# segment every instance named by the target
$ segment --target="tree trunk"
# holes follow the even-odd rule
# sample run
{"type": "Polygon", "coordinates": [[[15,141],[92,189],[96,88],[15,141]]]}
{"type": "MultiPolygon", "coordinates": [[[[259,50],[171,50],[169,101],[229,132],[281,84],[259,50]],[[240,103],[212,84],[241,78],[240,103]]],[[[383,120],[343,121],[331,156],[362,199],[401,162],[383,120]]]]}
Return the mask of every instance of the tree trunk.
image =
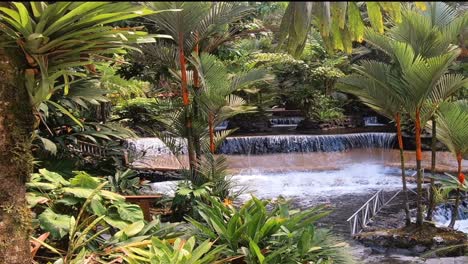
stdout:
{"type": "Polygon", "coordinates": [[[10,60],[3,50],[0,50],[0,171],[0,263],[19,264],[32,263],[29,239],[31,228],[31,213],[27,206],[25,197],[26,189],[25,184],[32,170],[31,139],[34,123],[34,118],[28,95],[17,66],[10,60]]]}
{"type": "MultiPolygon", "coordinates": [[[[460,200],[460,188],[457,188],[456,194],[456,198],[454,207],[452,211],[451,221],[450,222],[449,226],[450,228],[454,228],[455,221],[457,220],[458,216],[458,211],[460,200]]],[[[462,157],[461,153],[457,153],[457,160],[458,166],[457,175],[459,176],[461,173],[461,167],[462,157]]],[[[462,184],[462,182],[459,183],[462,184]]]]}
{"type": "Polygon", "coordinates": [[[406,226],[409,226],[411,223],[411,219],[409,210],[407,186],[406,184],[405,165],[404,150],[403,145],[403,141],[401,127],[401,118],[399,112],[396,116],[397,134],[399,148],[400,152],[401,168],[401,173],[403,190],[404,200],[405,222],[406,226]]]}
{"type": "Polygon", "coordinates": [[[430,196],[429,200],[428,211],[426,216],[426,220],[431,221],[432,221],[433,209],[434,211],[435,205],[435,181],[433,177],[435,176],[436,156],[436,144],[437,140],[436,135],[436,123],[434,115],[431,119],[432,125],[432,131],[431,152],[431,173],[432,177],[430,180],[430,196]]]}
{"type": "Polygon", "coordinates": [[[210,113],[209,116],[209,131],[210,147],[210,151],[213,155],[215,153],[215,149],[214,134],[214,118],[212,113],[210,113]]]}
{"type": "Polygon", "coordinates": [[[422,157],[421,136],[420,115],[420,111],[418,108],[416,111],[415,125],[415,129],[416,149],[416,158],[417,180],[417,211],[416,224],[420,226],[423,224],[422,200],[422,187],[423,175],[421,167],[422,157]]]}
{"type": "Polygon", "coordinates": [[[186,61],[184,51],[184,42],[183,35],[181,32],[179,35],[179,58],[181,73],[181,86],[183,103],[185,110],[185,122],[187,137],[187,144],[189,163],[191,175],[195,177],[197,164],[194,145],[193,138],[192,118],[192,114],[190,108],[189,94],[187,86],[188,85],[186,67],[186,61]]]}
{"type": "MultiPolygon", "coordinates": [[[[195,120],[197,120],[201,117],[200,113],[199,104],[200,87],[199,74],[196,68],[197,67],[193,67],[193,83],[194,89],[193,112],[193,116],[195,120]]],[[[195,133],[193,133],[193,137],[195,152],[196,160],[200,160],[202,155],[200,134],[198,131],[195,133]]],[[[199,42],[198,32],[195,32],[195,41],[196,43],[194,48],[194,52],[198,55],[199,55],[199,46],[198,42],[199,42]]]]}

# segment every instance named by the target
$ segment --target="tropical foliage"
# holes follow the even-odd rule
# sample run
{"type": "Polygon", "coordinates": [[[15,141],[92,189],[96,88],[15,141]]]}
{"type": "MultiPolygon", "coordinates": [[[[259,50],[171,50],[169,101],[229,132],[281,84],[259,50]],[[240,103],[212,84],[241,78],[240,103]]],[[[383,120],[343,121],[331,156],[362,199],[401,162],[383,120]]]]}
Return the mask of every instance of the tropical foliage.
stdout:
{"type": "Polygon", "coordinates": [[[200,222],[190,217],[186,218],[196,229],[199,235],[216,241],[217,244],[227,248],[222,253],[231,260],[242,258],[248,263],[293,263],[307,261],[319,262],[352,263],[352,259],[341,251],[343,244],[335,241],[329,234],[327,230],[315,229],[311,223],[329,214],[321,206],[303,211],[290,210],[287,203],[280,200],[273,204],[268,201],[262,201],[253,197],[238,209],[215,198],[210,198],[210,205],[199,203],[197,208],[203,220],[200,222]],[[267,205],[273,206],[272,210],[267,211],[267,205]]]}
{"type": "MultiPolygon", "coordinates": [[[[330,2],[290,2],[285,12],[281,25],[279,37],[280,41],[280,47],[284,44],[287,51],[296,57],[301,55],[308,40],[308,34],[313,24],[316,27],[324,39],[325,46],[328,51],[340,50],[348,53],[352,53],[352,41],[362,42],[364,39],[364,31],[366,27],[365,17],[369,21],[372,28],[381,34],[384,33],[384,13],[390,16],[397,22],[401,22],[401,4],[394,2],[330,2]],[[361,13],[363,9],[367,10],[365,14],[361,13]]],[[[426,8],[424,3],[418,5],[422,8],[426,8]]]]}
{"type": "Polygon", "coordinates": [[[466,63],[456,61],[466,55],[465,33],[468,22],[468,13],[456,11],[454,3],[430,2],[131,2],[5,2],[0,5],[0,142],[0,169],[5,172],[0,179],[0,262],[13,263],[64,263],[354,263],[346,244],[334,236],[330,230],[318,227],[317,222],[331,213],[323,205],[303,210],[293,209],[286,199],[262,200],[254,197],[240,204],[238,199],[244,191],[232,177],[226,156],[216,154],[218,148],[231,133],[270,129],[274,107],[304,119],[296,129],[306,129],[320,123],[341,124],[365,112],[389,118],[396,125],[407,226],[411,224],[407,193],[403,132],[405,127],[413,127],[417,166],[417,225],[423,226],[422,130],[432,128],[432,189],[426,220],[430,220],[436,203],[456,194],[450,227],[454,227],[461,195],[467,188],[461,160],[468,155],[468,117],[466,63]],[[159,137],[186,168],[177,172],[137,171],[132,169],[133,152],[127,150],[126,139],[139,137],[159,137]],[[149,199],[154,191],[149,183],[162,176],[179,177],[174,194],[150,203],[150,219],[146,206],[131,203],[125,197],[149,199]],[[437,139],[455,156],[458,175],[435,176],[437,139]],[[170,220],[184,223],[164,223],[159,216],[162,203],[170,220]]]}

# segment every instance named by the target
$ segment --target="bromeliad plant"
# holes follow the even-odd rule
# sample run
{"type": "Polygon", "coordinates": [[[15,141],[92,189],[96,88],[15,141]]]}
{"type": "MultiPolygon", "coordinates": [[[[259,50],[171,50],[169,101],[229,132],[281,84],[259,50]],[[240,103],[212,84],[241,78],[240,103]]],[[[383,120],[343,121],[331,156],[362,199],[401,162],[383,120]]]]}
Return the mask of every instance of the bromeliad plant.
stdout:
{"type": "Polygon", "coordinates": [[[204,264],[215,263],[219,256],[225,248],[221,246],[221,247],[212,248],[213,242],[207,240],[196,246],[195,236],[187,239],[178,238],[174,241],[162,240],[154,236],[150,241],[146,241],[137,245],[130,245],[119,248],[123,253],[123,259],[129,264],[152,263],[160,263],[183,264],[189,263],[194,264],[204,264]]]}
{"type": "Polygon", "coordinates": [[[141,180],[137,173],[130,169],[126,169],[125,171],[117,170],[113,176],[108,176],[109,185],[112,192],[115,192],[124,195],[137,195],[140,189],[148,185],[149,181],[141,180]]]}
{"type": "Polygon", "coordinates": [[[266,200],[260,200],[254,197],[238,209],[234,208],[229,200],[222,202],[217,198],[209,197],[210,205],[199,202],[197,208],[202,220],[198,221],[190,217],[186,218],[195,228],[195,233],[200,237],[216,240],[216,245],[226,246],[223,255],[231,260],[241,259],[246,263],[294,263],[308,261],[318,262],[328,260],[338,263],[353,263],[338,249],[345,244],[334,243],[326,231],[314,228],[313,223],[329,213],[321,206],[303,211],[289,209],[288,204],[283,201],[272,203],[266,200]],[[271,210],[266,209],[271,206],[271,210]]]}

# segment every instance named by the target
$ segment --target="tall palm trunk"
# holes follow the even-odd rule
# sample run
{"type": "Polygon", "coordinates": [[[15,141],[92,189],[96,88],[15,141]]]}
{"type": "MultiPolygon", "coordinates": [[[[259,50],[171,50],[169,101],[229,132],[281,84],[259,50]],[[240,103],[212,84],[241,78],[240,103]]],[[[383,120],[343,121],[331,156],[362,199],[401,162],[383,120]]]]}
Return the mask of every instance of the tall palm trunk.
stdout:
{"type": "MultiPolygon", "coordinates": [[[[455,221],[457,220],[458,216],[458,211],[460,200],[460,188],[457,188],[456,193],[456,198],[454,207],[452,211],[451,221],[450,222],[449,226],[450,228],[454,228],[455,221]]],[[[458,154],[457,152],[457,160],[458,166],[457,175],[460,176],[461,174],[461,169],[462,155],[460,151],[458,154]]],[[[462,183],[461,181],[463,180],[459,179],[460,183],[462,183]]]]}
{"type": "Polygon", "coordinates": [[[405,163],[404,153],[403,142],[401,126],[401,116],[399,112],[395,117],[397,129],[397,135],[400,154],[401,166],[401,172],[403,191],[404,199],[405,221],[405,223],[407,226],[411,224],[411,219],[409,210],[407,186],[406,184],[405,163]]]}
{"type": "Polygon", "coordinates": [[[31,213],[27,206],[25,197],[26,189],[25,184],[31,172],[32,166],[32,156],[30,151],[31,139],[31,131],[33,131],[34,121],[32,107],[24,84],[19,77],[19,70],[7,56],[4,51],[0,49],[0,173],[0,263],[17,264],[32,263],[29,240],[31,224],[31,213]]]}
{"type": "Polygon", "coordinates": [[[186,61],[184,51],[184,41],[182,32],[179,36],[179,59],[181,71],[181,83],[183,103],[185,110],[185,121],[187,133],[187,145],[189,161],[190,170],[192,175],[196,175],[196,164],[197,164],[194,147],[193,136],[192,122],[192,118],[190,110],[190,106],[189,97],[186,67],[186,61]]]}
{"type": "Polygon", "coordinates": [[[431,173],[432,177],[430,180],[430,194],[428,210],[426,217],[426,220],[431,221],[432,221],[433,209],[434,211],[435,205],[435,181],[433,177],[435,176],[436,156],[436,145],[437,141],[436,134],[436,123],[434,115],[431,119],[432,125],[432,131],[431,152],[431,173]]]}
{"type": "Polygon", "coordinates": [[[421,167],[422,157],[421,135],[420,114],[420,109],[416,110],[415,122],[415,126],[416,152],[416,158],[417,180],[417,211],[416,224],[420,226],[423,224],[422,200],[422,187],[423,175],[421,167]]]}
{"type": "MultiPolygon", "coordinates": [[[[195,93],[194,95],[193,106],[194,119],[200,118],[200,114],[198,97],[200,93],[199,76],[199,74],[196,68],[194,66],[193,71],[193,82],[195,93]]],[[[198,133],[193,135],[193,138],[195,150],[195,155],[197,160],[201,160],[201,149],[200,136],[198,133]]],[[[199,37],[198,32],[195,32],[195,41],[196,43],[194,48],[194,52],[198,55],[199,55],[199,37]]]]}
{"type": "Polygon", "coordinates": [[[210,147],[210,151],[213,155],[215,152],[214,133],[214,118],[213,113],[210,113],[209,116],[209,131],[210,147]]]}

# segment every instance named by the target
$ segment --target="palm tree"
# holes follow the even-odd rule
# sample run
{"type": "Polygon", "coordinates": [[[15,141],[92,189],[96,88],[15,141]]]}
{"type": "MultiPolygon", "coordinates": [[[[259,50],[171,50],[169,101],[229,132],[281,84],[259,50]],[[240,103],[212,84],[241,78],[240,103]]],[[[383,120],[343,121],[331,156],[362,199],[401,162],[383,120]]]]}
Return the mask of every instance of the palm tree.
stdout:
{"type": "MultiPolygon", "coordinates": [[[[457,37],[468,24],[468,13],[461,16],[457,16],[456,10],[444,3],[440,2],[427,3],[427,9],[423,11],[409,8],[402,11],[402,23],[392,22],[397,25],[387,31],[386,36],[382,36],[379,34],[370,30],[366,31],[366,40],[395,59],[390,43],[392,41],[400,41],[410,44],[413,48],[415,53],[426,58],[444,54],[451,49],[453,44],[458,42],[457,37]]],[[[429,97],[428,103],[424,105],[422,111],[425,116],[423,120],[431,119],[433,136],[432,141],[431,170],[432,177],[435,173],[436,157],[436,126],[434,114],[440,103],[448,99],[452,92],[446,92],[444,96],[437,93],[429,97]]],[[[434,179],[431,177],[431,188],[429,204],[426,219],[431,220],[434,206],[435,208],[434,189],[434,179]]],[[[456,78],[460,81],[464,77],[459,74],[456,78]]],[[[457,86],[452,88],[457,90],[457,86]]]]}
{"type": "MultiPolygon", "coordinates": [[[[422,110],[427,112],[429,102],[438,101],[442,98],[446,98],[459,88],[467,84],[467,80],[462,76],[447,73],[449,65],[455,60],[459,53],[457,48],[446,54],[427,59],[416,55],[410,45],[400,42],[392,42],[388,50],[393,53],[399,67],[392,67],[391,65],[379,62],[363,62],[361,67],[355,67],[360,75],[351,75],[340,80],[341,89],[355,94],[359,97],[368,105],[397,122],[397,129],[401,114],[403,110],[411,114],[412,119],[416,126],[416,156],[418,175],[418,196],[417,205],[418,209],[417,224],[422,224],[422,208],[421,203],[422,183],[421,162],[422,158],[421,145],[421,124],[425,124],[429,115],[421,115],[422,110]]],[[[400,154],[402,154],[402,142],[399,138],[400,154]]],[[[404,173],[404,160],[402,160],[402,173],[404,173]]],[[[401,135],[401,129],[397,132],[401,135]]]]}
{"type": "Polygon", "coordinates": [[[246,113],[255,110],[255,107],[247,106],[245,100],[240,97],[233,94],[235,92],[255,83],[263,81],[269,81],[275,78],[264,70],[252,70],[232,76],[229,75],[225,66],[216,56],[204,53],[199,57],[195,54],[190,60],[200,74],[201,86],[200,84],[201,91],[200,100],[201,104],[201,108],[207,118],[208,124],[209,146],[209,150],[213,155],[216,149],[215,144],[215,137],[214,128],[219,124],[231,117],[241,113],[246,113]]]}
{"type": "MultiPolygon", "coordinates": [[[[173,37],[174,43],[173,48],[177,49],[178,57],[178,66],[180,69],[181,83],[181,91],[185,113],[185,122],[190,170],[192,174],[196,174],[198,161],[201,155],[200,146],[200,136],[198,132],[194,130],[193,126],[197,121],[192,118],[197,118],[198,106],[197,100],[194,98],[194,105],[190,107],[189,81],[187,74],[187,59],[185,54],[191,54],[192,51],[199,52],[199,43],[209,38],[215,32],[217,27],[230,23],[239,19],[253,11],[251,7],[239,4],[227,2],[218,2],[214,3],[204,2],[150,2],[146,5],[155,10],[168,9],[178,9],[182,12],[161,14],[157,16],[150,16],[148,19],[152,21],[166,33],[173,37]]],[[[193,86],[198,89],[199,83],[199,78],[196,69],[193,73],[193,86]]],[[[197,96],[197,91],[193,96],[197,96]]],[[[169,65],[173,65],[171,61],[169,65]]]]}
{"type": "Polygon", "coordinates": [[[425,58],[416,54],[411,46],[405,43],[399,42],[395,42],[391,44],[395,57],[401,71],[399,75],[401,79],[394,82],[403,84],[398,86],[397,85],[399,97],[403,99],[403,106],[410,115],[415,125],[416,157],[418,198],[417,203],[418,210],[417,215],[417,224],[421,226],[423,221],[421,204],[422,186],[422,179],[423,177],[421,167],[422,156],[421,137],[421,125],[426,123],[430,115],[424,114],[427,109],[427,101],[433,98],[440,101],[440,98],[446,98],[458,89],[464,86],[467,82],[463,78],[454,74],[448,74],[448,68],[456,59],[460,53],[460,49],[453,49],[442,55],[429,58],[425,58]]]}
{"type": "MultiPolygon", "coordinates": [[[[440,105],[439,109],[436,113],[437,127],[437,135],[439,140],[444,143],[457,159],[458,166],[457,171],[458,179],[460,185],[464,185],[464,177],[462,173],[462,157],[468,153],[468,100],[461,100],[463,101],[449,102],[445,102],[440,105]]],[[[458,208],[460,200],[460,186],[458,186],[456,195],[456,199],[454,207],[452,211],[452,216],[449,227],[453,228],[458,215],[458,208]]]]}
{"type": "Polygon", "coordinates": [[[405,170],[405,163],[401,125],[401,117],[403,110],[403,101],[398,97],[392,80],[397,79],[394,75],[395,71],[391,69],[391,65],[375,61],[368,61],[366,60],[361,62],[359,66],[354,66],[355,73],[349,75],[338,80],[337,88],[345,92],[355,95],[365,104],[384,116],[394,121],[397,129],[397,136],[400,153],[401,169],[402,185],[404,196],[404,205],[406,225],[411,225],[411,219],[409,209],[405,170]]]}
{"type": "Polygon", "coordinates": [[[128,49],[135,49],[127,43],[136,43],[155,42],[154,38],[137,29],[127,28],[115,28],[108,25],[114,22],[156,13],[155,11],[130,3],[88,2],[57,2],[50,4],[43,2],[7,2],[0,5],[0,75],[2,79],[0,86],[0,168],[2,172],[0,179],[0,206],[2,210],[2,216],[0,220],[0,263],[31,263],[29,240],[30,224],[31,220],[25,197],[25,184],[32,170],[31,135],[38,123],[38,112],[37,107],[58,90],[63,90],[64,94],[68,93],[70,83],[72,79],[82,78],[86,76],[80,68],[95,71],[92,65],[111,60],[113,54],[123,54],[128,49]],[[62,89],[57,88],[60,83],[64,84],[62,89]]]}

